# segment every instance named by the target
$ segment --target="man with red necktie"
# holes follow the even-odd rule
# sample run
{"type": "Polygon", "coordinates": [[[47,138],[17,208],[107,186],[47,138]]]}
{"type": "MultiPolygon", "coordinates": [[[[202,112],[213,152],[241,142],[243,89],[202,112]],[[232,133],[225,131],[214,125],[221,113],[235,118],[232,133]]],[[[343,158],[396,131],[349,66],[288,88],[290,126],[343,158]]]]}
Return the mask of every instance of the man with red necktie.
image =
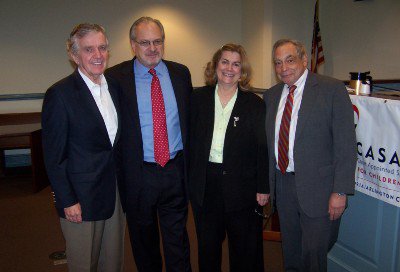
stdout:
{"type": "Polygon", "coordinates": [[[275,152],[269,152],[271,202],[276,204],[280,220],[285,271],[297,271],[318,272],[327,270],[327,254],[336,241],[341,218],[346,206],[347,194],[354,194],[354,176],[356,160],[356,144],[352,106],[343,82],[328,77],[315,74],[307,70],[307,56],[304,46],[296,40],[283,39],[276,42],[273,48],[273,60],[277,77],[282,81],[264,93],[267,112],[266,117],[266,126],[268,149],[275,152]]]}
{"type": "Polygon", "coordinates": [[[186,227],[188,209],[187,180],[189,100],[192,89],[191,76],[187,67],[174,62],[163,60],[165,36],[163,25],[158,20],[148,17],[142,17],[134,22],[130,30],[130,43],[135,56],[132,60],[121,63],[107,70],[106,74],[120,83],[122,89],[121,100],[122,116],[121,155],[123,186],[121,200],[126,213],[132,249],[138,271],[150,272],[155,271],[162,271],[162,260],[160,250],[159,227],[161,234],[164,256],[167,271],[191,271],[189,243],[186,227]]]}

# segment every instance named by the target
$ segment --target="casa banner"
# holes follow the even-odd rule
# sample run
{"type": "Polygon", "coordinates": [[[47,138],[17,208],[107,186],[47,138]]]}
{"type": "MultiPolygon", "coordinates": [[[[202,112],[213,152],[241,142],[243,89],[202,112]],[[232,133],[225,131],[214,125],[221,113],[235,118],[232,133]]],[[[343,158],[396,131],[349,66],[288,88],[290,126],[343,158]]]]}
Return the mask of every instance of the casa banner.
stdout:
{"type": "Polygon", "coordinates": [[[400,207],[400,165],[399,161],[400,141],[400,101],[369,97],[350,95],[353,106],[355,126],[357,138],[357,151],[358,155],[355,179],[355,189],[358,191],[393,205],[400,207]]]}

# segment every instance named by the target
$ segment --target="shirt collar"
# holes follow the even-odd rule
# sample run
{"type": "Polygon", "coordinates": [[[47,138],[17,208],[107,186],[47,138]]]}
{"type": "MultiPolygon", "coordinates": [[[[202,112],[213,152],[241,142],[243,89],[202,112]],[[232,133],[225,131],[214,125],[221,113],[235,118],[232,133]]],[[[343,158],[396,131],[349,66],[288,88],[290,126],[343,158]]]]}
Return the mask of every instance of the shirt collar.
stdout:
{"type": "Polygon", "coordinates": [[[228,111],[232,110],[236,101],[238,93],[238,89],[237,87],[235,93],[230,100],[225,106],[225,108],[223,108],[221,103],[219,99],[218,92],[218,84],[216,84],[214,97],[215,101],[215,104],[218,106],[216,107],[222,111],[228,111]]]}
{"type": "MultiPolygon", "coordinates": [[[[84,81],[89,89],[92,90],[94,86],[99,86],[99,84],[94,83],[89,77],[87,77],[78,67],[78,71],[84,81]]],[[[100,85],[104,86],[104,85],[107,86],[107,83],[105,78],[103,74],[99,76],[101,81],[100,85]]]]}
{"type": "MultiPolygon", "coordinates": [[[[143,77],[152,76],[148,73],[149,69],[149,68],[145,66],[136,58],[134,61],[134,68],[135,74],[139,76],[139,77],[143,77]]],[[[160,61],[156,67],[153,68],[157,71],[156,72],[158,77],[163,77],[168,71],[168,70],[164,62],[162,61],[160,61]]]]}
{"type": "MultiPolygon", "coordinates": [[[[300,86],[304,85],[306,79],[308,74],[308,69],[305,69],[305,70],[302,75],[302,76],[293,84],[297,86],[297,89],[295,90],[299,89],[300,86]]],[[[285,85],[288,89],[290,86],[289,87],[286,83],[285,85]]]]}

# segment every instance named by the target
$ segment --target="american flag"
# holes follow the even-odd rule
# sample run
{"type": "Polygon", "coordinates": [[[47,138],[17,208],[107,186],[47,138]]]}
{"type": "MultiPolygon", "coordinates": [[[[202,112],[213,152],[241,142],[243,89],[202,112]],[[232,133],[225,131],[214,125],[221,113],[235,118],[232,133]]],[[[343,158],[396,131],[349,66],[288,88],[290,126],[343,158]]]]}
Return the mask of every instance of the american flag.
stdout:
{"type": "Polygon", "coordinates": [[[311,56],[312,54],[311,63],[311,71],[315,73],[317,73],[318,67],[319,66],[323,63],[324,63],[324,57],[322,44],[321,35],[319,24],[319,0],[317,0],[315,5],[314,22],[313,36],[312,43],[312,49],[311,56]]]}

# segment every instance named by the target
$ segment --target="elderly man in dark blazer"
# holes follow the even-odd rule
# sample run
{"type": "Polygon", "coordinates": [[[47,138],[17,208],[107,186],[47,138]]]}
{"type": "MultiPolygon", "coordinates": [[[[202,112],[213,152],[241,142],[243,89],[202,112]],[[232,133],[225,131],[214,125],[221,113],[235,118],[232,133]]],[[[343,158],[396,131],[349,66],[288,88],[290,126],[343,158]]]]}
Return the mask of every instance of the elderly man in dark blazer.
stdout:
{"type": "Polygon", "coordinates": [[[79,24],[73,29],[67,42],[67,48],[72,61],[78,66],[74,73],[51,86],[47,91],[43,103],[42,120],[44,157],[47,171],[54,194],[56,207],[60,218],[61,226],[66,242],[66,249],[69,271],[122,271],[123,265],[124,247],[125,217],[122,211],[117,186],[117,164],[115,160],[120,134],[119,102],[117,84],[103,75],[108,60],[108,42],[103,28],[95,24],[79,24]]]}
{"type": "Polygon", "coordinates": [[[117,65],[109,69],[107,74],[118,80],[122,88],[122,133],[121,140],[122,144],[123,206],[126,212],[128,225],[133,253],[138,270],[148,272],[162,270],[162,260],[160,251],[159,225],[161,230],[163,249],[167,271],[191,271],[189,243],[186,228],[188,205],[188,201],[186,184],[187,180],[188,141],[189,101],[192,89],[191,76],[187,67],[177,63],[163,60],[165,35],[163,26],[160,21],[149,17],[142,17],[134,22],[130,30],[130,42],[136,58],[117,65]]]}
{"type": "Polygon", "coordinates": [[[278,40],[273,47],[273,58],[276,74],[282,82],[267,90],[264,95],[267,110],[266,127],[270,161],[270,181],[271,199],[275,200],[280,219],[285,269],[287,271],[327,271],[327,253],[336,241],[341,216],[346,206],[347,194],[354,194],[354,177],[356,158],[356,144],[352,106],[343,83],[337,80],[315,74],[307,70],[307,55],[304,47],[300,42],[292,40],[278,40]]]}

